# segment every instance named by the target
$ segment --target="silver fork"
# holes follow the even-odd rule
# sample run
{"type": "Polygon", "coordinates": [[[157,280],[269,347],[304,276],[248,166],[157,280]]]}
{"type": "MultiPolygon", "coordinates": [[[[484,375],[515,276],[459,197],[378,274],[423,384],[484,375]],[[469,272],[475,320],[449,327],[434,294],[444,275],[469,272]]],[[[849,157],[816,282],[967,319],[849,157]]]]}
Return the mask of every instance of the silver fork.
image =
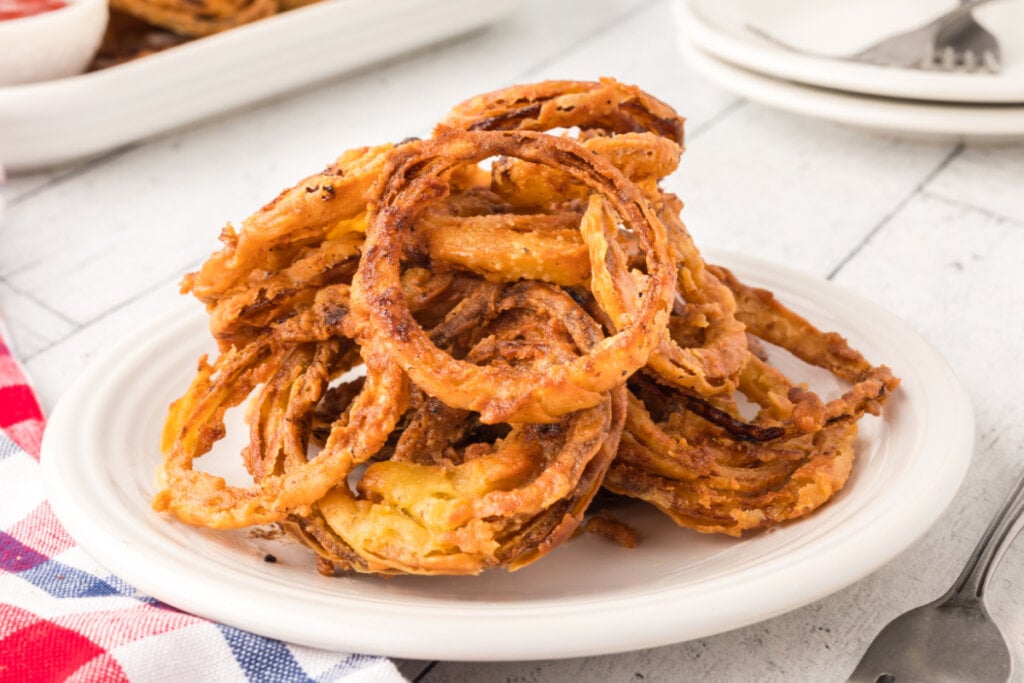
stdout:
{"type": "Polygon", "coordinates": [[[847,683],[878,683],[945,682],[1004,683],[1010,679],[1011,656],[1007,641],[989,615],[984,603],[984,593],[993,572],[1006,549],[1020,531],[1021,516],[1024,511],[1024,475],[1022,475],[988,527],[961,574],[945,595],[933,602],[911,610],[893,620],[878,634],[849,678],[847,683]]]}
{"type": "MultiPolygon", "coordinates": [[[[876,65],[903,68],[954,70],[960,68],[968,69],[964,50],[970,49],[974,56],[971,69],[981,66],[995,73],[1000,69],[998,44],[994,36],[978,24],[971,13],[976,7],[992,0],[962,0],[959,6],[943,14],[920,27],[893,35],[855,53],[843,56],[819,55],[846,61],[853,61],[876,65]],[[969,37],[970,48],[964,47],[969,37]]],[[[747,24],[747,30],[776,45],[790,51],[806,54],[811,53],[791,45],[754,26],[747,24]]]]}
{"type": "MultiPolygon", "coordinates": [[[[972,13],[968,11],[939,30],[935,38],[931,57],[933,65],[948,71],[961,68],[967,71],[974,71],[980,68],[997,74],[1001,67],[1001,51],[997,38],[975,20],[972,13]]],[[[961,0],[961,4],[966,4],[970,0],[961,0]]]]}

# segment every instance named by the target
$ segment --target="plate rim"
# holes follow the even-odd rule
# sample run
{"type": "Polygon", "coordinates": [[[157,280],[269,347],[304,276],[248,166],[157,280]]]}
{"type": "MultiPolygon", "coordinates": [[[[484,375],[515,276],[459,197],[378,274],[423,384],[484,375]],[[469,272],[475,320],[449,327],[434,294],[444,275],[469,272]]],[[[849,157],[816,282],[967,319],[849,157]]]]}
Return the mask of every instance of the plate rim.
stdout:
{"type": "MultiPolygon", "coordinates": [[[[666,645],[749,625],[800,607],[849,586],[890,561],[924,534],[954,499],[970,464],[974,438],[973,415],[969,399],[946,361],[906,323],[883,308],[834,283],[750,256],[707,250],[705,255],[742,273],[754,270],[758,283],[774,278],[837,304],[858,309],[911,336],[936,374],[928,379],[943,388],[942,404],[953,407],[954,419],[946,420],[923,436],[939,443],[949,452],[942,480],[913,493],[895,509],[902,513],[896,532],[885,533],[887,543],[867,562],[861,550],[864,539],[873,537],[867,519],[851,535],[811,544],[814,556],[788,574],[795,574],[803,593],[796,598],[777,590],[778,570],[744,578],[742,593],[767,597],[754,604],[740,600],[706,615],[699,624],[666,612],[668,599],[680,593],[679,586],[609,600],[581,599],[514,605],[475,604],[392,605],[387,601],[354,601],[360,618],[349,623],[341,617],[332,629],[312,628],[309,620],[297,625],[290,620],[267,618],[295,610],[294,595],[264,594],[250,605],[237,599],[232,609],[210,605],[226,595],[246,595],[245,586],[225,585],[222,578],[178,588],[168,583],[182,568],[162,566],[157,558],[138,558],[124,553],[123,542],[112,530],[90,524],[73,469],[62,466],[70,445],[86,443],[88,409],[79,411],[83,401],[94,397],[96,384],[112,363],[129,363],[133,356],[144,355],[147,336],[162,331],[169,334],[205,314],[193,304],[191,318],[176,308],[125,338],[94,361],[68,389],[53,412],[43,442],[41,458],[46,495],[58,519],[86,553],[113,573],[146,593],[186,611],[236,627],[296,644],[389,656],[470,661],[534,660],[597,655],[666,645]],[[621,621],[626,613],[630,628],[613,629],[617,634],[565,643],[560,637],[523,639],[521,634],[538,632],[538,616],[552,633],[571,633],[603,616],[621,621]],[[430,634],[394,628],[395,619],[430,619],[430,634]],[[487,641],[467,644],[452,633],[478,633],[485,629],[487,641]],[[842,571],[822,572],[823,558],[840,565],[842,571]],[[921,515],[918,498],[926,498],[928,514],[921,515]]],[[[78,460],[90,463],[96,457],[78,454],[78,460]]],[[[313,621],[322,626],[324,617],[318,613],[313,621]]],[[[138,519],[124,523],[142,527],[138,519]]]]}
{"type": "Polygon", "coordinates": [[[769,77],[792,81],[805,85],[865,96],[881,96],[925,104],[1024,105],[1024,82],[994,75],[980,74],[969,75],[915,70],[897,70],[865,64],[786,52],[764,41],[746,40],[732,34],[701,13],[701,0],[676,0],[677,26],[691,42],[722,60],[769,77]]]}
{"type": "Polygon", "coordinates": [[[677,42],[681,54],[692,69],[710,81],[747,99],[788,112],[858,128],[894,133],[927,139],[971,139],[984,142],[1016,141],[1024,137],[1024,106],[1001,105],[979,106],[904,101],[830,90],[772,78],[721,60],[680,36],[677,42]]]}

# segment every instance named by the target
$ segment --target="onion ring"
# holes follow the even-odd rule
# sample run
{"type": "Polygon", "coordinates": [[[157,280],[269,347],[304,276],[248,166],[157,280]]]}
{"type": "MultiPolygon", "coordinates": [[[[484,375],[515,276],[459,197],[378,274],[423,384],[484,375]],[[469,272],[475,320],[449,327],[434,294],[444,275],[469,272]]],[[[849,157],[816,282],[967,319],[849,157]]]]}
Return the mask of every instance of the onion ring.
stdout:
{"type": "MultiPolygon", "coordinates": [[[[540,558],[574,533],[616,452],[625,416],[625,388],[620,385],[596,406],[567,415],[556,423],[507,425],[507,434],[483,424],[471,412],[450,407],[431,397],[419,393],[387,460],[371,463],[359,479],[357,491],[340,484],[318,501],[308,514],[292,514],[287,528],[340,569],[374,573],[471,574],[502,565],[514,570],[540,558]]],[[[564,292],[536,283],[509,285],[494,299],[488,285],[479,290],[479,301],[494,301],[494,314],[482,331],[454,308],[444,325],[431,330],[432,339],[447,346],[466,333],[480,338],[468,355],[475,360],[502,358],[511,364],[539,354],[568,358],[574,354],[568,346],[596,344],[602,337],[600,329],[564,292]],[[565,311],[574,308],[573,323],[561,330],[565,311]]]]}
{"type": "Polygon", "coordinates": [[[523,131],[504,133],[474,133],[442,130],[435,138],[398,147],[390,156],[368,228],[365,250],[353,280],[353,312],[361,316],[360,340],[384,348],[418,386],[452,406],[477,411],[485,422],[509,421],[553,421],[570,412],[597,404],[601,396],[645,363],[666,322],[673,291],[673,276],[662,226],[638,190],[607,161],[569,140],[523,131]],[[479,366],[455,359],[435,347],[409,313],[399,286],[399,263],[402,241],[426,201],[435,201],[449,190],[442,178],[454,166],[475,162],[497,155],[511,156],[559,168],[606,196],[609,203],[636,235],[647,256],[647,286],[635,320],[597,345],[592,351],[564,365],[534,369],[479,366]]]}
{"type": "Polygon", "coordinates": [[[609,78],[603,78],[596,82],[576,81],[548,81],[535,84],[514,86],[471,98],[453,108],[439,125],[473,131],[524,130],[540,131],[577,127],[584,130],[604,130],[617,133],[653,132],[682,145],[684,120],[668,105],[637,87],[623,84],[609,78]]]}
{"type": "Polygon", "coordinates": [[[706,264],[681,218],[682,202],[660,184],[679,165],[685,121],[666,104],[637,88],[605,78],[597,82],[553,81],[495,91],[457,105],[429,138],[351,150],[322,172],[306,178],[220,237],[224,246],[181,283],[205,305],[220,353],[214,362],[203,356],[192,384],[169,409],[153,507],[190,524],[220,529],[278,523],[314,551],[320,572],[472,574],[499,566],[515,570],[543,556],[577,531],[598,489],[647,501],[684,527],[736,536],[808,515],[844,487],[853,465],[857,420],[878,413],[899,382],[886,366],[873,366],[836,333],[821,331],[763,290],[744,285],[726,268],[706,264]],[[253,483],[237,487],[194,466],[226,432],[225,415],[247,401],[248,442],[240,455],[253,483]],[[841,387],[824,398],[771,364],[778,352],[830,372],[841,387]]]}
{"type": "MultiPolygon", "coordinates": [[[[747,359],[744,330],[734,317],[731,293],[707,271],[698,250],[678,216],[681,205],[673,196],[662,194],[656,183],[676,167],[682,143],[683,120],[667,105],[638,90],[607,78],[596,83],[557,81],[506,89],[474,98],[456,106],[443,123],[469,130],[550,130],[558,127],[619,133],[610,137],[594,136],[583,141],[587,147],[607,157],[649,195],[667,229],[678,261],[678,290],[685,304],[687,320],[703,329],[697,346],[681,344],[665,335],[652,355],[650,365],[665,381],[706,394],[725,393],[735,388],[736,377],[747,359]]],[[[526,206],[545,206],[560,197],[586,198],[580,187],[564,175],[549,169],[537,170],[517,159],[495,165],[494,187],[511,202],[526,206]]],[[[618,326],[628,318],[635,299],[628,290],[603,289],[599,304],[619,312],[611,317],[618,326]]],[[[596,268],[612,264],[600,258],[591,240],[591,259],[596,268]]],[[[607,276],[597,272],[593,277],[608,280],[607,276]]],[[[610,243],[612,235],[606,231],[605,242],[610,243]]]]}
{"type": "Polygon", "coordinates": [[[872,366],[837,333],[823,332],[776,300],[769,292],[744,285],[729,270],[716,265],[709,268],[736,294],[738,318],[747,323],[751,335],[785,349],[804,362],[828,370],[837,378],[853,384],[841,396],[826,403],[816,393],[797,386],[768,362],[752,354],[740,375],[738,391],[761,408],[749,423],[738,419],[734,399],[695,397],[683,390],[660,385],[638,374],[631,381],[632,392],[620,451],[604,482],[609,491],[651,502],[679,524],[707,533],[721,533],[737,536],[748,530],[767,527],[806,515],[829,500],[845,483],[852,469],[857,421],[865,412],[875,414],[899,383],[886,366],[872,366]]]}
{"type": "Polygon", "coordinates": [[[347,151],[321,173],[308,177],[280,195],[244,221],[238,233],[229,223],[223,230],[220,237],[225,246],[209,258],[198,272],[187,275],[182,284],[182,293],[191,292],[201,301],[209,306],[216,303],[223,294],[238,286],[246,287],[249,279],[258,279],[291,263],[300,251],[351,231],[365,232],[365,215],[370,191],[379,177],[385,155],[393,146],[389,144],[375,147],[364,147],[347,151]]]}
{"type": "MultiPolygon", "coordinates": [[[[238,352],[230,351],[219,358],[215,367],[201,362],[200,372],[187,393],[172,406],[164,434],[165,459],[157,471],[158,491],[153,498],[153,509],[171,512],[183,522],[215,528],[235,528],[283,520],[290,513],[321,498],[356,463],[363,462],[379,450],[402,413],[407,392],[405,377],[396,366],[370,352],[365,354],[368,379],[344,419],[336,421],[323,451],[316,457],[280,474],[268,474],[250,488],[228,486],[223,478],[193,469],[193,460],[210,450],[212,442],[224,434],[223,416],[227,409],[241,402],[277,363],[259,363],[271,351],[266,344],[251,344],[238,352]]],[[[325,372],[339,351],[337,342],[326,342],[317,349],[316,359],[303,375],[303,381],[314,383],[314,391],[323,391],[326,386],[325,372]]]]}

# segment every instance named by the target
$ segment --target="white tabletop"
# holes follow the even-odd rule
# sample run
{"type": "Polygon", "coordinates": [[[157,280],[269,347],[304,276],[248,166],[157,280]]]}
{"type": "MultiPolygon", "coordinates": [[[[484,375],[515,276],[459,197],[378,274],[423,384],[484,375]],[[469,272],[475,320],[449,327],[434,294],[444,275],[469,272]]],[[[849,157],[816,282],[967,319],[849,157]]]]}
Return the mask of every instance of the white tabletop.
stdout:
{"type": "MultiPolygon", "coordinates": [[[[559,661],[474,663],[401,661],[401,670],[414,681],[561,681],[565,680],[842,681],[878,630],[896,614],[941,595],[952,581],[1024,463],[1024,403],[1016,383],[1024,380],[1024,291],[1019,266],[1024,247],[1024,146],[918,141],[882,136],[778,112],[731,95],[694,75],[677,51],[669,0],[527,0],[515,13],[487,30],[252,107],[193,125],[71,167],[9,178],[0,241],[0,309],[46,410],[52,409],[71,380],[107,344],[180,302],[176,283],[216,248],[220,226],[243,218],[284,189],[351,147],[425,134],[450,106],[471,95],[515,83],[554,78],[590,79],[605,75],[639,85],[670,103],[687,117],[687,150],[680,169],[665,185],[686,200],[684,217],[699,246],[751,253],[826,278],[882,305],[906,320],[943,354],[961,379],[975,407],[977,430],[974,460],[959,495],[929,533],[896,560],[854,585],[796,611],[740,630],[653,650],[559,661]]],[[[993,581],[988,604],[1019,655],[1024,654],[1024,551],[1010,550],[993,581]]]]}

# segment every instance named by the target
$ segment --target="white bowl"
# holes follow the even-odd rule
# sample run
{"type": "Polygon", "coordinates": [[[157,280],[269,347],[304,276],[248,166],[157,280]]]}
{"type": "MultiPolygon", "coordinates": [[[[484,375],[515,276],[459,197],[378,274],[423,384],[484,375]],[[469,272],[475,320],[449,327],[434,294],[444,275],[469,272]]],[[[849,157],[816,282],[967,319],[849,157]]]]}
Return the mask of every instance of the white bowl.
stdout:
{"type": "Polygon", "coordinates": [[[109,13],[107,0],[66,0],[67,6],[20,18],[0,20],[0,86],[19,84],[56,79],[81,73],[86,69],[98,49],[108,22],[109,13]]]}

